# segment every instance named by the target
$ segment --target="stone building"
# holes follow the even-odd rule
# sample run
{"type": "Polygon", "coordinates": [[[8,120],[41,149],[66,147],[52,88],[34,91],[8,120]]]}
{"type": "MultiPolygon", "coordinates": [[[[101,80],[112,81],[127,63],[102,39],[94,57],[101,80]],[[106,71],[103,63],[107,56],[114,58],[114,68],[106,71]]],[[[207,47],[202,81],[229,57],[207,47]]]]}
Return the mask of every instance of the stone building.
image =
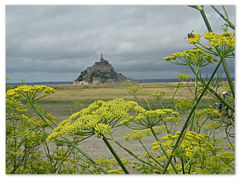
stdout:
{"type": "Polygon", "coordinates": [[[129,78],[127,78],[120,73],[116,73],[113,67],[108,61],[104,59],[102,54],[101,53],[100,62],[95,62],[95,64],[93,66],[89,67],[81,73],[77,79],[72,83],[74,84],[78,84],[85,85],[91,83],[91,84],[95,84],[110,83],[123,82],[127,80],[129,78]]]}

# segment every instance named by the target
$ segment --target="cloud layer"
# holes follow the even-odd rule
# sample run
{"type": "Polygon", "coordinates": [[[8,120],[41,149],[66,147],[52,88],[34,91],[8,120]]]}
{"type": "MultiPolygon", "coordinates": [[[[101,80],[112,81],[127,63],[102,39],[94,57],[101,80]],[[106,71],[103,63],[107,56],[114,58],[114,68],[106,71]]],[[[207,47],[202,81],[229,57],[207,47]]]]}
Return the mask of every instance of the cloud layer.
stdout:
{"type": "MultiPolygon", "coordinates": [[[[109,60],[117,72],[121,72],[126,76],[136,79],[143,79],[174,78],[177,72],[182,72],[184,68],[167,63],[162,60],[163,57],[168,56],[177,51],[181,51],[191,46],[186,43],[185,36],[194,29],[194,33],[203,33],[207,31],[204,23],[199,13],[195,10],[186,6],[105,6],[7,6],[6,13],[6,54],[7,76],[14,82],[19,82],[21,78],[27,81],[70,81],[76,79],[79,74],[87,67],[93,65],[94,62],[99,60],[101,50],[105,59],[109,60]]],[[[207,6],[206,12],[214,30],[219,32],[223,21],[211,8],[207,6]]],[[[230,19],[235,22],[235,6],[226,6],[230,19]]],[[[231,70],[234,74],[234,60],[230,60],[229,63],[231,70]]],[[[212,65],[205,71],[208,72],[212,65]]]]}

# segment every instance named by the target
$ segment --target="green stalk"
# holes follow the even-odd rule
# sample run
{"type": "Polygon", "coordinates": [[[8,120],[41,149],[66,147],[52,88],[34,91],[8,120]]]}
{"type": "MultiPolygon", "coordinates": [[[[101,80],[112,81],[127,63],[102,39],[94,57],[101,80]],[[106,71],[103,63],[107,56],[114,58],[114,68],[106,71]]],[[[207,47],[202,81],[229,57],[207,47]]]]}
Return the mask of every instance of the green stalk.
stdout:
{"type": "MultiPolygon", "coordinates": [[[[63,139],[73,147],[84,156],[92,163],[97,166],[98,166],[101,171],[106,174],[108,174],[103,168],[98,165],[97,164],[93,159],[92,159],[84,152],[77,146],[73,144],[70,140],[64,137],[62,137],[63,139]]],[[[32,108],[41,119],[48,124],[48,126],[52,129],[54,129],[53,125],[49,124],[49,122],[45,120],[45,119],[37,110],[35,106],[31,103],[28,104],[30,104],[32,108]]]]}
{"type": "Polygon", "coordinates": [[[101,167],[93,160],[84,152],[77,146],[74,144],[68,139],[64,137],[62,138],[67,142],[79,152],[84,156],[93,164],[96,166],[98,166],[98,168],[105,174],[109,174],[101,167]]]}
{"type": "Polygon", "coordinates": [[[149,152],[141,140],[140,138],[139,140],[138,140],[146,152],[150,158],[160,166],[163,168],[165,167],[159,163],[149,152]]]}
{"type": "Polygon", "coordinates": [[[181,157],[181,161],[182,169],[182,174],[185,174],[184,163],[183,157],[181,157]]]}
{"type": "Polygon", "coordinates": [[[200,11],[201,14],[206,26],[207,26],[207,28],[209,32],[213,32],[209,22],[205,13],[203,6],[202,5],[202,9],[200,11]]]}
{"type": "MultiPolygon", "coordinates": [[[[199,66],[197,68],[195,63],[195,70],[196,68],[195,75],[195,85],[194,83],[195,88],[194,103],[197,101],[197,93],[198,84],[198,80],[197,76],[198,78],[199,66]]],[[[194,121],[195,113],[194,111],[192,118],[191,119],[191,123],[190,130],[193,130],[194,122],[193,124],[194,121]]]]}
{"type": "Polygon", "coordinates": [[[196,68],[195,66],[196,71],[195,72],[195,85],[194,83],[195,89],[195,93],[194,102],[196,102],[197,98],[197,94],[198,84],[198,80],[197,76],[198,78],[199,67],[196,68]]]}
{"type": "Polygon", "coordinates": [[[229,18],[228,14],[223,4],[222,7],[223,9],[227,20],[230,21],[229,18]]]}
{"type": "MultiPolygon", "coordinates": [[[[216,6],[211,5],[211,6],[217,13],[218,14],[220,15],[222,19],[224,19],[233,30],[235,30],[235,26],[230,22],[228,18],[227,18],[219,11],[217,11],[219,10],[214,7],[216,6]]],[[[226,10],[225,10],[224,6],[223,6],[226,16],[227,16],[226,10]]]]}
{"type": "MultiPolygon", "coordinates": [[[[158,142],[160,142],[160,147],[167,159],[171,158],[167,155],[167,153],[163,147],[160,141],[159,140],[159,139],[155,133],[152,127],[150,129],[153,135],[158,142]]],[[[178,173],[173,163],[171,162],[169,162],[174,170],[177,175],[178,173]]],[[[167,171],[166,169],[165,173],[167,171]]]]}
{"type": "Polygon", "coordinates": [[[221,58],[215,69],[210,78],[208,82],[202,91],[197,100],[192,108],[192,109],[187,118],[179,135],[177,139],[171,154],[168,159],[167,163],[165,165],[163,172],[163,174],[167,172],[166,171],[174,155],[175,150],[176,151],[180,144],[180,142],[183,137],[185,131],[189,124],[189,122],[191,118],[191,117],[195,111],[196,108],[200,101],[207,89],[209,85],[213,79],[222,62],[225,59],[221,57],[221,58]]]}
{"type": "MultiPolygon", "coordinates": [[[[208,90],[217,98],[225,105],[234,112],[235,112],[235,108],[225,100],[212,89],[209,87],[208,86],[208,90]]],[[[198,77],[197,77],[200,82],[205,86],[207,85],[202,80],[202,79],[198,77]]],[[[195,74],[195,70],[190,66],[189,66],[193,73],[195,74]]]]}
{"type": "MultiPolygon", "coordinates": [[[[217,97],[226,107],[227,105],[227,109],[228,108],[234,112],[235,112],[235,108],[225,100],[212,89],[209,87],[208,89],[215,97],[216,95],[216,99],[217,97]]],[[[205,86],[205,85],[202,81],[201,83],[205,86]]]]}
{"type": "Polygon", "coordinates": [[[104,135],[102,135],[102,138],[104,142],[108,148],[111,152],[114,157],[117,161],[120,166],[125,173],[125,174],[129,174],[128,170],[127,170],[122,162],[112,147],[104,135]]]}
{"type": "MultiPolygon", "coordinates": [[[[232,79],[229,72],[225,59],[222,61],[222,62],[224,69],[225,73],[227,77],[230,88],[233,95],[233,97],[235,97],[234,88],[232,81],[232,79]]],[[[202,5],[202,10],[200,10],[200,12],[205,23],[209,32],[213,32],[213,31],[207,18],[203,7],[202,5]]],[[[220,51],[219,48],[216,47],[216,49],[220,56],[220,52],[219,54],[220,51]]]]}
{"type": "Polygon", "coordinates": [[[233,96],[233,98],[235,98],[235,94],[233,82],[230,74],[228,68],[227,64],[225,60],[223,60],[222,64],[224,68],[225,73],[227,77],[230,88],[233,96]]]}
{"type": "Polygon", "coordinates": [[[175,96],[179,88],[181,82],[180,80],[175,91],[172,97],[171,102],[172,103],[175,96]]]}
{"type": "Polygon", "coordinates": [[[152,164],[145,161],[140,158],[135,154],[131,151],[119,143],[117,140],[113,139],[114,143],[115,143],[121,148],[127,152],[129,154],[139,161],[148,165],[156,169],[161,170],[163,170],[158,167],[153,165],[152,164]]]}
{"type": "Polygon", "coordinates": [[[151,109],[149,102],[146,97],[144,97],[144,101],[145,101],[149,109],[150,111],[151,109]]]}
{"type": "Polygon", "coordinates": [[[22,163],[25,159],[26,155],[27,154],[33,150],[34,148],[38,146],[39,145],[36,145],[31,148],[27,150],[26,149],[25,147],[24,154],[17,159],[16,160],[14,167],[13,165],[14,168],[11,172],[11,174],[14,174],[16,170],[20,167],[22,163]]]}

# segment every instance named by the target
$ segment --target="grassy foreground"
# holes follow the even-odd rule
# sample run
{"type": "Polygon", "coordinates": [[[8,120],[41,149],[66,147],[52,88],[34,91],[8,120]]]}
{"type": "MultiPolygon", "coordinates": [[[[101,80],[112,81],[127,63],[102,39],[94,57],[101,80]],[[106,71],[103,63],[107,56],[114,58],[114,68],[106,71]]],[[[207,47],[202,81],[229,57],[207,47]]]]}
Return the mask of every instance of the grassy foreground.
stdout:
{"type": "MultiPolygon", "coordinates": [[[[86,86],[74,85],[54,85],[50,87],[55,88],[57,92],[39,101],[40,104],[46,107],[56,116],[62,120],[62,116],[67,116],[80,109],[73,103],[76,102],[82,103],[83,107],[87,107],[91,103],[97,100],[109,100],[117,98],[122,98],[126,100],[134,100],[134,97],[128,92],[127,87],[134,85],[132,84],[121,83],[117,84],[110,84],[90,85],[86,86]]],[[[156,82],[154,83],[140,83],[144,86],[136,94],[138,99],[143,100],[146,96],[150,102],[154,99],[150,97],[156,90],[165,91],[165,94],[162,99],[162,104],[169,104],[174,93],[176,89],[178,82],[156,82]]],[[[194,95],[192,94],[194,89],[194,82],[189,82],[187,83],[183,83],[177,93],[174,99],[193,99],[194,95]]],[[[213,104],[218,101],[211,96],[205,96],[199,105],[199,107],[207,107],[213,104]]]]}

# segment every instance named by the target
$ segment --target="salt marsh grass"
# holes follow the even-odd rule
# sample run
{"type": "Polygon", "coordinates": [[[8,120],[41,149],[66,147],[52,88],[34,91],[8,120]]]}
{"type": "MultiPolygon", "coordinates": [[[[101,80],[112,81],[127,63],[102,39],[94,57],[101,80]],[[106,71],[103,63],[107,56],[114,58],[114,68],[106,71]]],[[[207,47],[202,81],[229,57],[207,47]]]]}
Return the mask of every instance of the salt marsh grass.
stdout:
{"type": "MultiPolygon", "coordinates": [[[[93,102],[97,100],[109,100],[117,98],[122,98],[128,100],[134,100],[133,96],[128,93],[126,84],[124,83],[122,84],[103,84],[96,86],[97,85],[84,86],[64,85],[60,85],[50,86],[56,89],[56,93],[55,93],[50,96],[48,96],[40,101],[38,102],[45,107],[56,116],[61,119],[63,119],[74,111],[80,110],[72,103],[78,101],[86,107],[93,102]]],[[[167,104],[169,103],[176,88],[178,82],[157,82],[153,83],[142,83],[143,88],[138,91],[137,95],[139,99],[143,99],[146,94],[151,94],[158,90],[164,91],[166,92],[162,99],[162,104],[167,104]]],[[[175,99],[190,99],[194,98],[186,85],[181,88],[176,95],[175,99]]],[[[212,104],[213,106],[216,101],[213,97],[209,96],[204,97],[199,106],[202,107],[207,107],[212,104]]],[[[193,89],[194,83],[189,81],[188,86],[193,89]]],[[[154,99],[149,98],[150,103],[154,99]]]]}

